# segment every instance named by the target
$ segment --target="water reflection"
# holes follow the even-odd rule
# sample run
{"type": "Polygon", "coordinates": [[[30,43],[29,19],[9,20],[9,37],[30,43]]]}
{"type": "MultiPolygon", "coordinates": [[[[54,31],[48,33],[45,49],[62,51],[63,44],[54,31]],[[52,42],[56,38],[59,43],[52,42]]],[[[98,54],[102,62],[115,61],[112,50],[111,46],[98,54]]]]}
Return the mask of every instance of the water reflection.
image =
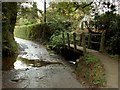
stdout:
{"type": "Polygon", "coordinates": [[[27,65],[22,62],[23,61],[17,60],[14,64],[14,69],[22,69],[27,68],[27,65]]]}
{"type": "Polygon", "coordinates": [[[21,39],[19,38],[15,38],[16,42],[20,45],[19,55],[17,55],[9,57],[5,57],[3,58],[2,67],[3,65],[2,69],[4,70],[19,69],[25,69],[33,67],[40,67],[52,64],[59,64],[58,62],[54,62],[54,59],[50,59],[49,54],[45,48],[45,46],[44,48],[41,44],[41,46],[30,41],[21,39]]]}
{"type": "Polygon", "coordinates": [[[20,56],[18,56],[16,62],[14,64],[14,69],[22,69],[34,67],[40,67],[41,66],[41,62],[37,59],[32,59],[24,58],[20,56]]]}
{"type": "Polygon", "coordinates": [[[51,64],[58,64],[58,62],[52,62],[46,61],[42,61],[38,59],[32,59],[24,58],[20,56],[18,56],[17,60],[14,64],[14,69],[22,69],[34,67],[40,67],[45,66],[51,64]]]}
{"type": "Polygon", "coordinates": [[[26,69],[24,70],[34,67],[40,67],[52,64],[63,64],[59,62],[54,61],[56,62],[42,61],[38,59],[31,59],[25,58],[18,56],[14,56],[16,57],[8,57],[4,58],[3,63],[3,67],[4,65],[3,70],[6,70],[17,69],[15,70],[20,69],[26,69]]]}
{"type": "Polygon", "coordinates": [[[46,61],[41,61],[40,59],[36,59],[36,58],[31,59],[27,57],[24,57],[24,55],[19,54],[21,55],[15,55],[7,57],[3,57],[2,60],[3,60],[2,63],[2,69],[3,71],[15,69],[17,70],[20,69],[25,69],[25,70],[32,67],[38,67],[45,66],[51,64],[50,62],[46,61]]]}
{"type": "Polygon", "coordinates": [[[14,63],[16,60],[18,55],[14,55],[12,56],[6,57],[2,57],[2,70],[9,70],[14,69],[14,63]]]}

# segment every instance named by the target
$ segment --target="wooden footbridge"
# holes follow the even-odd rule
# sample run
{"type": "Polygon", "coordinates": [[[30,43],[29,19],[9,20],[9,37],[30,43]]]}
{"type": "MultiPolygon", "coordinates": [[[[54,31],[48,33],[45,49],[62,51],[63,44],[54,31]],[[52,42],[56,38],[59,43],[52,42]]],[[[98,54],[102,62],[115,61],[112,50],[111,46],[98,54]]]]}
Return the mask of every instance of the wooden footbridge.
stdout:
{"type": "Polygon", "coordinates": [[[67,33],[68,34],[63,33],[62,38],[63,36],[63,46],[69,48],[67,49],[71,49],[71,48],[75,51],[79,50],[82,51],[83,51],[84,58],[86,55],[86,53],[89,53],[95,56],[100,59],[100,60],[104,66],[106,73],[105,71],[107,83],[108,88],[109,87],[113,87],[118,88],[118,73],[117,75],[118,71],[118,61],[114,60],[109,56],[103,53],[100,53],[104,51],[104,47],[105,35],[105,31],[104,31],[100,34],[95,34],[87,33],[87,34],[83,32],[84,33],[78,34],[75,33],[71,34],[67,33]],[[99,51],[97,51],[89,48],[91,48],[91,44],[93,43],[96,44],[100,44],[98,48],[99,48],[99,51]],[[92,39],[93,36],[96,37],[100,36],[100,41],[96,42],[95,43],[92,39]],[[114,82],[111,82],[111,78],[112,80],[114,82]],[[87,40],[85,39],[88,38],[87,40]],[[109,67],[111,66],[112,68],[109,67]]]}
{"type": "Polygon", "coordinates": [[[101,32],[103,33],[97,34],[87,33],[83,32],[80,34],[72,33],[74,34],[66,33],[67,34],[63,33],[62,35],[63,41],[63,46],[68,48],[68,49],[72,48],[75,52],[76,51],[78,50],[83,51],[84,56],[87,52],[96,52],[96,50],[91,49],[92,44],[96,45],[99,44],[99,46],[98,47],[100,52],[103,52],[104,50],[104,45],[105,35],[105,31],[101,32]],[[97,38],[98,36],[100,40],[96,41],[93,40],[97,38]]]}

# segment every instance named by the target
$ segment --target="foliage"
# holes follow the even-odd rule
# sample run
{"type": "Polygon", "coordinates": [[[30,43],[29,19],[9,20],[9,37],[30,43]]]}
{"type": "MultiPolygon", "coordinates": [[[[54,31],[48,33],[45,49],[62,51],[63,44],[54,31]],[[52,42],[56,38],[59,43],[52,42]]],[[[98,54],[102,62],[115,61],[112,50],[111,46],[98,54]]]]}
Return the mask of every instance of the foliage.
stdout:
{"type": "Polygon", "coordinates": [[[85,60],[86,60],[85,63],[88,64],[96,63],[100,60],[98,58],[92,55],[86,55],[85,60]]]}
{"type": "Polygon", "coordinates": [[[66,32],[64,33],[68,32],[68,33],[72,31],[73,30],[75,30],[78,25],[79,21],[82,19],[84,14],[88,14],[90,9],[90,7],[85,7],[87,8],[83,9],[80,7],[75,12],[75,10],[79,4],[80,5],[83,6],[87,4],[87,3],[71,2],[60,2],[58,3],[52,2],[51,1],[50,6],[47,10],[47,19],[48,25],[50,28],[52,32],[51,33],[50,43],[54,45],[62,44],[62,32],[66,32]]]}
{"type": "Polygon", "coordinates": [[[30,4],[32,3],[26,3],[29,4],[33,7],[25,7],[21,5],[24,3],[19,3],[19,7],[17,15],[17,21],[16,25],[18,26],[23,25],[34,24],[39,22],[40,20],[38,14],[38,12],[42,13],[42,11],[38,10],[35,2],[34,3],[30,4]]]}
{"type": "MultiPolygon", "coordinates": [[[[93,23],[95,26],[96,27],[101,31],[102,30],[106,30],[105,41],[105,48],[108,53],[112,54],[116,54],[120,55],[119,51],[120,53],[120,26],[119,28],[120,20],[120,15],[116,14],[117,8],[116,10],[116,5],[114,3],[106,2],[102,1],[104,2],[96,2],[100,4],[99,5],[95,4],[97,5],[92,9],[92,11],[94,14],[94,22],[96,23],[93,23]]],[[[91,23],[90,24],[91,26],[91,23]]]]}
{"type": "Polygon", "coordinates": [[[60,3],[51,2],[50,5],[51,6],[50,10],[55,10],[58,14],[63,16],[69,19],[70,20],[76,20],[74,19],[79,20],[81,19],[79,18],[85,14],[89,14],[89,11],[91,7],[89,7],[89,6],[85,8],[81,8],[87,4],[86,2],[78,3],[80,2],[58,2],[60,3]],[[80,7],[76,10],[76,9],[78,6],[82,6],[80,7]]]}
{"type": "Polygon", "coordinates": [[[106,45],[108,53],[109,51],[113,54],[119,54],[120,56],[120,26],[119,28],[120,22],[120,16],[118,15],[111,15],[107,17],[110,18],[111,17],[113,19],[110,19],[110,23],[108,23],[108,28],[105,30],[107,30],[106,35],[106,45]]]}
{"type": "MultiPolygon", "coordinates": [[[[62,45],[63,43],[63,32],[58,32],[60,33],[55,33],[51,36],[50,41],[51,44],[57,46],[58,45],[62,45]]],[[[65,33],[64,31],[64,37],[66,41],[67,39],[67,33],[71,34],[69,33],[71,32],[66,31],[65,33]]],[[[70,34],[70,39],[72,39],[72,36],[70,34]]]]}
{"type": "Polygon", "coordinates": [[[69,27],[71,26],[68,26],[72,24],[71,23],[70,21],[69,23],[65,17],[58,14],[51,14],[54,12],[49,11],[47,12],[47,16],[48,26],[49,26],[51,30],[51,34],[50,43],[54,45],[57,45],[62,43],[62,34],[61,33],[65,31],[69,31],[69,27]]]}
{"type": "Polygon", "coordinates": [[[98,20],[98,24],[102,26],[100,27],[105,30],[106,30],[106,34],[105,38],[106,42],[106,49],[109,53],[114,54],[119,54],[120,55],[119,51],[120,53],[120,45],[119,47],[120,43],[120,26],[119,28],[120,20],[120,16],[116,14],[115,15],[112,11],[110,12],[106,12],[106,13],[99,16],[98,20]]]}
{"type": "Polygon", "coordinates": [[[44,40],[47,40],[51,34],[49,29],[48,28],[47,24],[41,23],[40,25],[40,21],[42,21],[41,15],[42,17],[43,13],[41,10],[37,9],[37,7],[36,2],[27,2],[25,3],[19,3],[19,7],[17,15],[18,15],[17,17],[17,21],[15,31],[14,33],[16,37],[20,37],[21,38],[35,40],[39,40],[44,37],[48,37],[44,40]],[[43,31],[45,34],[45,36],[43,36],[43,31]],[[24,5],[28,5],[28,6],[24,6],[24,5]],[[31,7],[28,7],[29,5],[31,7]],[[39,11],[39,15],[38,13],[39,11]]]}
{"type": "Polygon", "coordinates": [[[66,20],[66,18],[59,15],[50,15],[50,13],[47,14],[48,17],[47,18],[49,27],[50,27],[53,32],[65,31],[67,28],[66,29],[67,24],[66,26],[67,22],[66,24],[64,23],[66,20]]]}
{"type": "Polygon", "coordinates": [[[62,44],[63,39],[62,38],[62,34],[56,35],[53,34],[51,37],[51,41],[50,39],[51,42],[49,42],[53,45],[58,45],[62,44]]]}

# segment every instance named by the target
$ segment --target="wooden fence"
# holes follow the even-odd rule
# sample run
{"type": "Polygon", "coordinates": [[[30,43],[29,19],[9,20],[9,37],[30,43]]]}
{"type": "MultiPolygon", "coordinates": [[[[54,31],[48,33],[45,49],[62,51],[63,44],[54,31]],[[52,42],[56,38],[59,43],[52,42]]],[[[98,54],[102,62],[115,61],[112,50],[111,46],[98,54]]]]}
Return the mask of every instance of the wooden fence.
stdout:
{"type": "Polygon", "coordinates": [[[62,36],[63,38],[63,45],[65,48],[66,43],[69,49],[70,47],[71,41],[74,46],[74,50],[77,50],[77,46],[81,46],[83,47],[83,51],[84,55],[86,52],[86,48],[91,48],[91,45],[92,43],[96,44],[100,44],[100,46],[99,51],[103,52],[104,50],[104,46],[105,36],[105,32],[104,30],[101,34],[97,34],[87,33],[87,34],[83,32],[84,33],[78,34],[74,33],[71,35],[72,34],[67,33],[66,35],[67,37],[65,40],[65,36],[64,32],[62,36]],[[92,41],[92,37],[94,36],[96,37],[100,36],[100,38],[101,36],[100,41],[94,42],[96,41],[92,41]],[[70,39],[72,35],[73,39],[72,37],[72,40],[70,39]],[[79,40],[76,40],[76,38],[79,38],[79,40]],[[88,38],[88,40],[85,39],[88,38]],[[79,42],[79,45],[78,44],[79,42]]]}

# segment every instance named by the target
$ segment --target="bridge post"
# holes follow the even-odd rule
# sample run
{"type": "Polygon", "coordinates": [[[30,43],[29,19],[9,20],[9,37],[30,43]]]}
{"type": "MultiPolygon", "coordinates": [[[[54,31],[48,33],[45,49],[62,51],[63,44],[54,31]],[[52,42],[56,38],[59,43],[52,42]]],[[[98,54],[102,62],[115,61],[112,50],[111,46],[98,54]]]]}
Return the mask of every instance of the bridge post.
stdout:
{"type": "Polygon", "coordinates": [[[68,43],[68,48],[70,48],[70,44],[69,33],[67,33],[67,37],[68,43]]]}
{"type": "Polygon", "coordinates": [[[86,46],[85,37],[85,33],[83,31],[82,36],[82,40],[83,52],[84,58],[86,54],[86,46]]]}
{"type": "Polygon", "coordinates": [[[73,39],[74,47],[74,51],[77,49],[76,44],[76,33],[73,33],[73,39]]]}
{"type": "Polygon", "coordinates": [[[79,44],[81,47],[82,38],[82,34],[80,34],[80,40],[79,38],[80,42],[79,44]]]}
{"type": "Polygon", "coordinates": [[[88,48],[91,48],[91,35],[92,37],[91,33],[89,33],[88,40],[88,48]]]}
{"type": "Polygon", "coordinates": [[[62,33],[63,41],[63,46],[65,49],[65,38],[64,33],[62,33]]]}
{"type": "Polygon", "coordinates": [[[103,31],[101,35],[101,39],[100,46],[100,50],[98,51],[103,52],[104,52],[104,48],[105,36],[106,31],[103,31]]]}

